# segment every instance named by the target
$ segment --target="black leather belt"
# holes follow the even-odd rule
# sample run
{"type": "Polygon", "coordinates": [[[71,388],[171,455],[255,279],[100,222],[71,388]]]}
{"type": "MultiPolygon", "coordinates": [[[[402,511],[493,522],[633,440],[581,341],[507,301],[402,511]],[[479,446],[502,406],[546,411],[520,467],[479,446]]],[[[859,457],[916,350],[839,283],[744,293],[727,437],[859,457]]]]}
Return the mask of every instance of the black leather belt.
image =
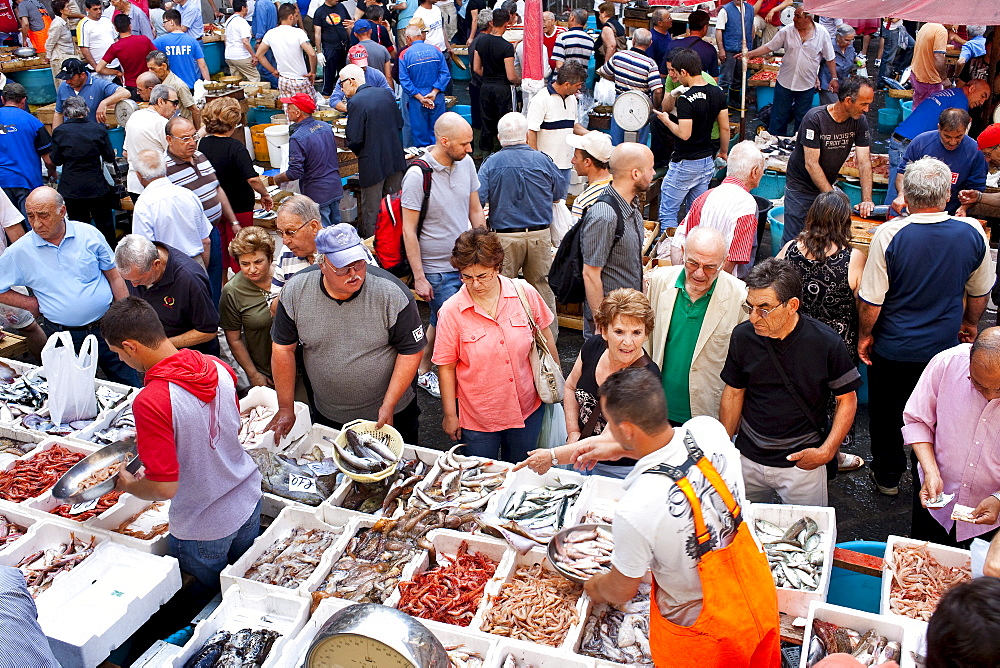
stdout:
{"type": "Polygon", "coordinates": [[[519,228],[508,228],[500,230],[494,230],[497,234],[529,232],[545,230],[549,228],[550,224],[542,224],[540,225],[536,225],[519,228]]]}
{"type": "Polygon", "coordinates": [[[893,133],[891,137],[893,139],[902,143],[908,143],[912,141],[911,139],[902,136],[896,133],[893,133]]]}
{"type": "Polygon", "coordinates": [[[100,323],[100,319],[89,324],[81,326],[66,326],[50,321],[47,322],[52,328],[58,331],[89,331],[98,328],[100,323]]]}

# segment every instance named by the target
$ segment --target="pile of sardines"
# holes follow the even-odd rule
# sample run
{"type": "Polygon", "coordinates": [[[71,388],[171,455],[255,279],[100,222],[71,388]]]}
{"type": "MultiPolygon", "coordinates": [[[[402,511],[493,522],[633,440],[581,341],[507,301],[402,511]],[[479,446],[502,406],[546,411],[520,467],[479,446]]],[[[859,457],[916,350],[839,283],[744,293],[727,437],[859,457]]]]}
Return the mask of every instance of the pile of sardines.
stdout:
{"type": "Polygon", "coordinates": [[[233,668],[238,667],[252,668],[263,664],[280,634],[270,630],[245,628],[235,632],[220,631],[216,633],[184,664],[184,668],[233,668]]]}
{"type": "Polygon", "coordinates": [[[785,529],[763,519],[756,519],[754,525],[767,557],[776,586],[805,591],[815,591],[820,583],[824,563],[823,540],[823,532],[819,531],[817,523],[811,517],[803,517],[785,529]]]}
{"type": "Polygon", "coordinates": [[[360,433],[349,428],[344,431],[346,446],[342,446],[335,440],[325,436],[325,440],[332,444],[339,459],[339,464],[344,472],[360,475],[379,473],[390,467],[394,467],[401,458],[391,450],[388,444],[388,436],[383,440],[367,433],[360,433]]]}
{"type": "Polygon", "coordinates": [[[575,503],[582,489],[581,485],[574,483],[560,484],[557,479],[555,484],[526,489],[519,494],[512,494],[501,513],[502,517],[515,521],[522,527],[538,536],[550,538],[561,530],[565,525],[568,509],[575,503]]]}
{"type": "Polygon", "coordinates": [[[324,553],[342,533],[344,527],[337,527],[328,531],[295,527],[286,535],[267,548],[261,555],[247,570],[243,577],[250,580],[283,587],[296,588],[312,574],[318,565],[324,553]]]}
{"type": "Polygon", "coordinates": [[[900,661],[901,647],[899,642],[889,640],[874,629],[868,630],[863,636],[854,629],[839,626],[813,618],[811,638],[808,648],[807,668],[811,668],[829,654],[842,653],[850,654],[863,666],[878,666],[891,661],[900,661]]]}
{"type": "Polygon", "coordinates": [[[630,601],[622,605],[601,604],[593,606],[590,614],[585,623],[579,653],[615,663],[634,665],[653,665],[649,640],[649,617],[651,584],[641,582],[637,595],[630,601]]]}

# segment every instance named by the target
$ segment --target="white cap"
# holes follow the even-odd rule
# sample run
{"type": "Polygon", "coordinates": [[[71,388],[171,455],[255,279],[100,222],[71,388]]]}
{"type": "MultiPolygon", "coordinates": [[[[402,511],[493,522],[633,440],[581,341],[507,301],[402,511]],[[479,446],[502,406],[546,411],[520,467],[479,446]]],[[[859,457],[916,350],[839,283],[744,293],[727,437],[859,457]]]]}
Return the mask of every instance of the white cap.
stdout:
{"type": "Polygon", "coordinates": [[[610,135],[599,131],[591,131],[584,135],[577,135],[571,134],[567,136],[566,141],[573,148],[582,150],[602,162],[609,163],[613,147],[610,135]]]}

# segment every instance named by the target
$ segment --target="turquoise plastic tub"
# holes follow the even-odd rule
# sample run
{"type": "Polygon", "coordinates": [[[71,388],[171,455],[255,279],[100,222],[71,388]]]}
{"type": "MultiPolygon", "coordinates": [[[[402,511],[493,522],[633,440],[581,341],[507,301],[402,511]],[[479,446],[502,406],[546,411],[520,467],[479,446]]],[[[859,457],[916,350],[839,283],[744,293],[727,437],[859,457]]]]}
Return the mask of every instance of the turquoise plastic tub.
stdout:
{"type": "Polygon", "coordinates": [[[902,121],[906,120],[912,112],[913,106],[912,100],[902,101],[901,107],[902,117],[901,115],[902,121]]]}
{"type": "Polygon", "coordinates": [[[769,200],[781,198],[784,194],[786,179],[785,174],[768,170],[764,174],[758,186],[750,191],[752,194],[769,200]]]}
{"type": "Polygon", "coordinates": [[[783,214],[784,208],[782,205],[771,209],[767,214],[767,218],[770,229],[771,239],[771,254],[773,258],[782,249],[782,238],[784,230],[784,225],[783,214]]]}
{"type": "MultiPolygon", "coordinates": [[[[758,111],[762,109],[765,106],[773,102],[775,88],[763,86],[755,87],[757,92],[756,103],[756,107],[758,111]]],[[[819,94],[817,91],[814,95],[812,102],[812,107],[819,106],[820,102],[819,94]]]]}
{"type": "Polygon", "coordinates": [[[202,45],[206,65],[211,76],[223,71],[224,63],[224,52],[225,42],[209,42],[202,45]]]}
{"type": "Polygon", "coordinates": [[[455,105],[450,111],[457,113],[462,116],[465,120],[471,124],[472,120],[471,111],[471,105],[455,105]]]}
{"type": "Polygon", "coordinates": [[[901,98],[897,98],[886,95],[884,103],[884,108],[891,109],[900,109],[902,100],[901,98]]]}
{"type": "Polygon", "coordinates": [[[51,68],[39,68],[7,73],[7,77],[25,87],[28,103],[32,105],[47,105],[56,102],[56,91],[51,68]]]}
{"type": "Polygon", "coordinates": [[[900,123],[901,108],[883,108],[878,110],[878,126],[881,131],[888,132],[895,128],[900,123]]]}
{"type": "Polygon", "coordinates": [[[458,58],[465,66],[465,70],[457,65],[452,58],[448,59],[452,80],[459,81],[469,81],[471,78],[471,66],[469,60],[469,56],[465,55],[459,55],[458,58]]]}
{"type": "Polygon", "coordinates": [[[117,156],[121,158],[124,148],[125,130],[122,126],[108,130],[109,138],[117,156]]]}
{"type": "MultiPolygon", "coordinates": [[[[848,195],[852,207],[858,205],[862,201],[861,196],[861,190],[860,183],[841,180],[836,183],[836,186],[848,195]]],[[[887,187],[873,187],[873,193],[872,198],[875,203],[883,202],[886,196],[887,191],[887,187]]]]}
{"type": "MultiPolygon", "coordinates": [[[[862,574],[835,567],[832,571],[827,602],[833,604],[842,606],[875,614],[879,613],[882,582],[881,578],[862,574]]],[[[851,541],[836,544],[836,547],[879,557],[885,556],[886,542],[864,541],[851,541]]]]}
{"type": "Polygon", "coordinates": [[[247,125],[251,127],[257,125],[270,123],[270,117],[279,112],[272,107],[254,106],[256,107],[250,107],[247,111],[247,125]]]}

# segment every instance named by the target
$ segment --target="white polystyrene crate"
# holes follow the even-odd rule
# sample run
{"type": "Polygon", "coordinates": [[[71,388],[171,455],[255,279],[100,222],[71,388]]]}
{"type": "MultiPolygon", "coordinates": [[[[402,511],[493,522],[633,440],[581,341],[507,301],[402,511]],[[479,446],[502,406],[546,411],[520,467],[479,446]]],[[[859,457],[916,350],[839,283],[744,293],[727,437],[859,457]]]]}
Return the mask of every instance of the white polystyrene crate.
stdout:
{"type": "Polygon", "coordinates": [[[241,591],[250,596],[265,596],[273,592],[285,593],[301,596],[307,596],[311,585],[315,585],[321,573],[328,569],[337,547],[344,539],[345,527],[329,525],[321,520],[314,508],[294,508],[290,507],[283,510],[267,529],[256,539],[251,547],[237,561],[223,569],[220,575],[221,585],[224,591],[232,585],[238,585],[241,591]],[[318,565],[308,577],[304,579],[294,588],[284,587],[246,579],[244,575],[263,553],[275,543],[287,537],[297,527],[335,532],[339,534],[325,551],[318,565]]]}
{"type": "Polygon", "coordinates": [[[896,620],[908,620],[918,625],[926,625],[926,622],[893,613],[890,608],[890,600],[892,577],[889,567],[893,562],[893,551],[895,545],[912,546],[926,546],[929,553],[942,565],[948,567],[965,567],[971,570],[971,551],[893,535],[890,535],[887,540],[884,558],[885,564],[883,568],[880,609],[880,613],[896,620]]]}
{"type": "Polygon", "coordinates": [[[22,505],[36,512],[39,517],[47,517],[58,523],[62,523],[71,526],[85,526],[89,528],[96,528],[95,520],[99,517],[104,517],[123,504],[131,495],[127,494],[121,495],[115,504],[96,517],[80,521],[54,514],[50,511],[66,502],[55,498],[50,490],[37,497],[25,501],[22,505]]]}
{"type": "MultiPolygon", "coordinates": [[[[755,503],[746,505],[745,520],[756,535],[755,519],[763,519],[782,528],[787,528],[801,518],[809,516],[814,520],[822,533],[819,547],[824,553],[824,562],[820,569],[820,577],[816,591],[803,591],[785,587],[777,587],[778,607],[779,611],[796,617],[804,617],[808,612],[811,600],[825,602],[828,596],[833,564],[833,554],[836,543],[837,529],[835,509],[831,507],[803,506],[780,504],[765,504],[755,503]]],[[[760,542],[768,542],[768,536],[758,536],[760,542]]]]}
{"type": "Polygon", "coordinates": [[[308,650],[319,631],[333,615],[342,610],[357,604],[353,602],[338,598],[324,598],[312,613],[308,620],[294,637],[289,640],[283,651],[283,655],[287,660],[287,665],[296,667],[304,665],[306,654],[308,650]]]}
{"type": "Polygon", "coordinates": [[[180,668],[218,631],[234,632],[247,628],[272,630],[282,635],[275,642],[263,664],[263,668],[294,665],[285,653],[286,647],[301,629],[309,616],[309,600],[291,593],[271,592],[254,595],[242,590],[236,585],[225,589],[222,602],[210,616],[198,623],[191,638],[171,665],[180,668]]]}
{"type": "MultiPolygon", "coordinates": [[[[626,665],[644,665],[642,664],[622,664],[598,658],[585,655],[579,653],[584,637],[585,629],[590,616],[594,613],[596,608],[602,607],[609,604],[596,605],[585,593],[582,599],[583,603],[583,613],[581,617],[581,629],[572,648],[575,655],[594,661],[598,668],[611,668],[626,665]]],[[[647,584],[652,584],[652,574],[648,572],[641,580],[647,584]]],[[[655,595],[655,592],[651,590],[651,595],[655,595]]],[[[648,612],[644,617],[648,619],[648,612]]]]}
{"type": "Polygon", "coordinates": [[[875,629],[879,635],[886,637],[888,641],[895,641],[901,643],[901,656],[904,660],[900,665],[906,667],[905,659],[909,654],[911,633],[908,626],[886,615],[879,615],[814,600],[810,604],[803,639],[799,668],[807,668],[808,650],[812,637],[812,626],[815,618],[838,626],[853,629],[863,636],[869,629],[875,629]]]}
{"type": "MultiPolygon", "coordinates": [[[[153,502],[128,494],[123,496],[115,507],[90,521],[90,526],[105,530],[112,541],[140,551],[158,555],[166,555],[169,547],[168,532],[162,533],[151,539],[145,540],[117,532],[120,525],[150,506],[153,502]]],[[[170,504],[169,500],[160,503],[170,504]]]]}
{"type": "MultiPolygon", "coordinates": [[[[506,472],[505,478],[501,485],[496,489],[484,506],[478,509],[493,513],[499,500],[510,486],[513,475],[513,465],[502,461],[480,458],[484,462],[490,462],[482,469],[487,472],[506,472]]],[[[438,458],[433,467],[424,479],[416,485],[414,495],[410,497],[408,505],[412,505],[417,497],[417,489],[424,491],[431,487],[441,474],[445,472],[441,465],[442,453],[438,458]]]]}
{"type": "MultiPolygon", "coordinates": [[[[49,449],[54,445],[59,445],[69,451],[79,453],[85,457],[97,451],[96,447],[79,442],[71,441],[61,437],[50,437],[45,439],[34,449],[20,458],[10,461],[6,464],[0,467],[0,473],[11,470],[19,461],[27,461],[45,451],[49,449]]],[[[55,479],[50,486],[39,495],[45,494],[59,479],[55,479]]],[[[0,500],[10,501],[1,497],[0,500]]],[[[26,499],[25,502],[30,501],[30,499],[26,499]]]]}
{"type": "Polygon", "coordinates": [[[87,427],[73,434],[71,438],[101,447],[103,445],[94,439],[95,434],[106,429],[125,412],[130,409],[135,395],[132,394],[127,397],[125,401],[112,408],[101,413],[95,421],[87,427]]]}
{"type": "Polygon", "coordinates": [[[58,589],[54,587],[36,600],[41,626],[57,659],[64,666],[98,666],[116,648],[120,646],[181,588],[181,577],[178,562],[172,557],[142,553],[105,540],[88,559],[81,563],[58,589]]]}
{"type": "Polygon", "coordinates": [[[541,487],[572,483],[581,486],[581,492],[573,502],[567,506],[562,527],[574,526],[578,511],[578,507],[583,497],[583,489],[589,477],[572,471],[562,469],[552,468],[544,474],[540,475],[527,468],[512,473],[509,479],[509,485],[497,501],[495,508],[499,516],[511,501],[516,504],[522,493],[541,487]]]}
{"type": "Polygon", "coordinates": [[[496,636],[473,631],[453,625],[422,619],[421,623],[441,642],[445,649],[461,647],[465,651],[474,652],[480,655],[485,663],[490,657],[492,652],[501,640],[507,640],[496,636]]]}
{"type": "MultiPolygon", "coordinates": [[[[308,432],[311,426],[311,420],[308,405],[295,401],[294,406],[295,421],[289,432],[280,441],[276,449],[272,432],[268,432],[256,444],[244,444],[245,449],[262,448],[280,452],[295,440],[308,432]]],[[[256,406],[265,406],[276,411],[278,407],[277,395],[274,389],[267,387],[257,386],[250,389],[246,396],[239,403],[239,409],[242,413],[256,406]]]]}
{"type": "MultiPolygon", "coordinates": [[[[429,467],[427,473],[431,471],[440,451],[414,446],[404,445],[401,461],[418,459],[429,467]]],[[[342,509],[342,503],[350,493],[353,485],[358,484],[345,476],[345,480],[331,496],[323,503],[342,509]]],[[[372,515],[380,518],[383,514],[380,507],[373,513],[361,513],[360,511],[344,510],[361,515],[372,515]]],[[[398,504],[393,517],[400,515],[405,509],[405,504],[398,504]]]]}
{"type": "Polygon", "coordinates": [[[276,518],[284,508],[295,508],[307,510],[315,510],[316,507],[311,506],[273,494],[266,492],[262,494],[262,505],[261,512],[262,516],[276,518]]]}
{"type": "Polygon", "coordinates": [[[572,522],[568,522],[567,525],[581,523],[584,515],[590,511],[597,511],[613,516],[615,508],[618,502],[625,494],[624,481],[620,479],[597,475],[599,476],[587,476],[585,486],[574,508],[572,522]]]}
{"type": "Polygon", "coordinates": [[[592,668],[595,664],[593,659],[573,654],[567,651],[552,648],[534,643],[520,641],[501,637],[493,649],[491,656],[485,664],[485,668],[503,668],[509,655],[513,657],[518,668],[530,666],[532,668],[592,668]]]}
{"type": "Polygon", "coordinates": [[[21,542],[28,539],[32,532],[32,527],[39,522],[37,515],[24,507],[14,504],[10,504],[0,507],[0,516],[3,516],[7,521],[24,528],[26,531],[21,537],[4,545],[0,546],[0,555],[12,549],[21,542]]]}
{"type": "MultiPolygon", "coordinates": [[[[467,553],[472,554],[480,554],[496,562],[497,568],[492,580],[498,580],[502,578],[502,572],[500,568],[509,550],[506,541],[482,535],[473,535],[463,532],[445,529],[434,529],[427,534],[427,538],[433,545],[437,560],[437,565],[443,565],[453,560],[463,542],[467,543],[467,553]]],[[[418,563],[417,567],[405,581],[409,581],[412,577],[431,568],[429,558],[418,563]]],[[[390,607],[397,607],[401,596],[398,588],[384,604],[390,607]]],[[[487,581],[477,612],[486,605],[486,598],[485,593],[491,582],[487,581]]]]}
{"type": "MultiPolygon", "coordinates": [[[[15,428],[6,423],[0,422],[0,438],[10,439],[19,443],[24,448],[25,452],[29,451],[40,442],[50,437],[46,433],[43,437],[42,433],[30,431],[22,428],[15,428]]],[[[11,459],[17,458],[17,456],[11,455],[2,455],[11,459]]]]}
{"type": "MultiPolygon", "coordinates": [[[[486,591],[487,605],[481,606],[469,628],[484,633],[490,633],[482,628],[486,613],[501,590],[503,585],[512,580],[515,576],[517,568],[524,566],[530,566],[541,563],[545,570],[558,574],[547,558],[545,548],[536,548],[523,555],[511,550],[498,570],[495,578],[487,586],[486,591]]],[[[585,603],[581,585],[581,595],[574,607],[577,613],[577,622],[572,624],[558,648],[563,649],[568,653],[572,653],[582,629],[583,615],[585,603]]]]}

